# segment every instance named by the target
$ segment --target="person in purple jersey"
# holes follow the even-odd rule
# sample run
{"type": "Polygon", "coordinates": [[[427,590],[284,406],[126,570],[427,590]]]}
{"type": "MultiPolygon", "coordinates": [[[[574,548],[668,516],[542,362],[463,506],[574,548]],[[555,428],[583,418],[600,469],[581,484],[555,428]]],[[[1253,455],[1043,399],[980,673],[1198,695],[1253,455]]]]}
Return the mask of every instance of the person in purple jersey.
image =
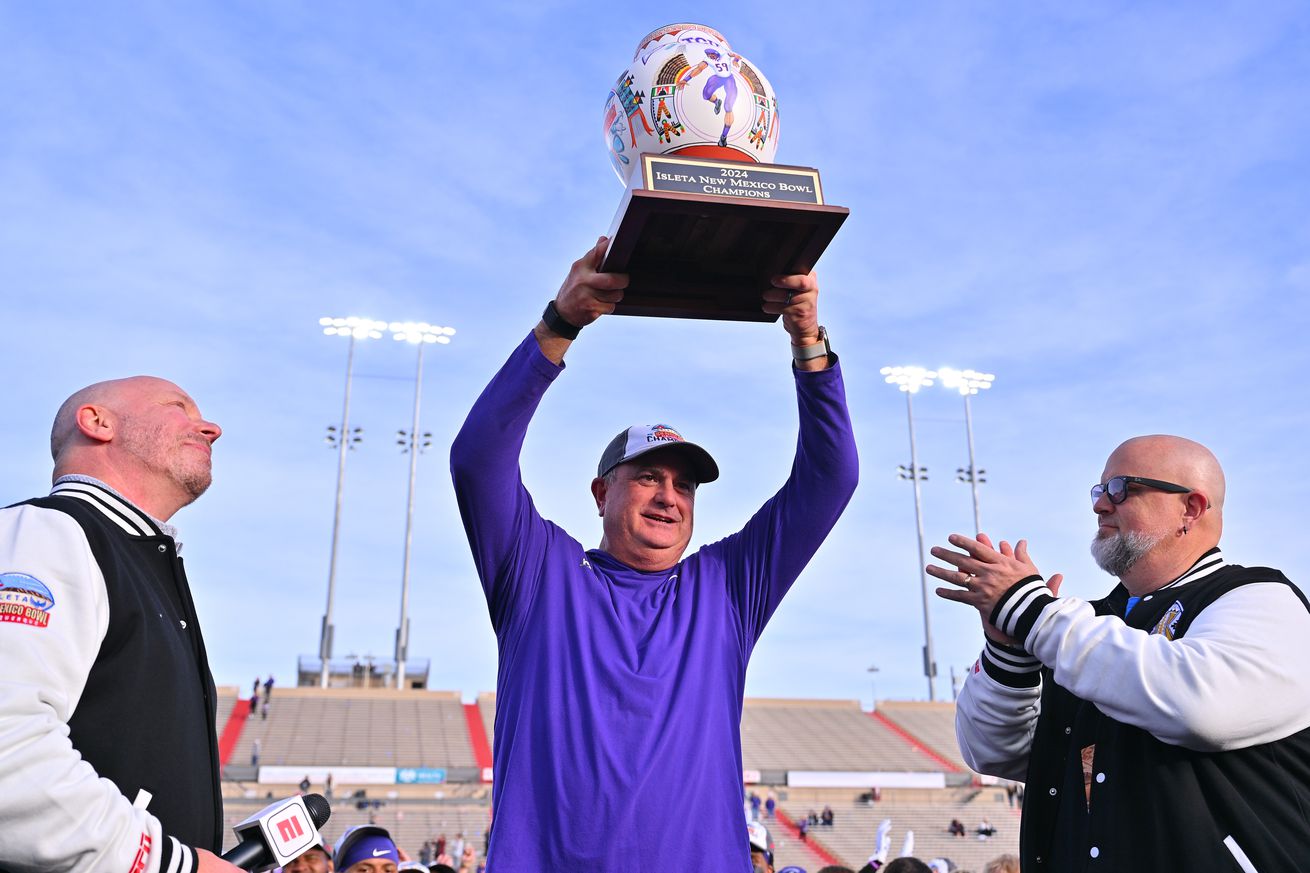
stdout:
{"type": "Polygon", "coordinates": [[[684,870],[748,873],[752,866],[743,833],[740,722],[747,662],[764,626],[843,511],[857,485],[857,459],[840,369],[817,317],[818,284],[813,274],[777,277],[762,296],[762,311],[779,315],[790,340],[801,427],[789,479],[737,533],[688,555],[697,487],[719,475],[713,457],[666,425],[626,429],[607,446],[590,489],[603,525],[599,549],[589,549],[539,514],[519,475],[519,455],[533,414],[549,386],[564,370],[563,357],[581,329],[614,310],[628,281],[625,275],[598,272],[607,242],[603,237],[571,270],[548,310],[480,395],[452,446],[451,465],[457,499],[497,638],[499,658],[495,723],[493,817],[487,862],[490,873],[561,869],[595,873],[684,870]]]}

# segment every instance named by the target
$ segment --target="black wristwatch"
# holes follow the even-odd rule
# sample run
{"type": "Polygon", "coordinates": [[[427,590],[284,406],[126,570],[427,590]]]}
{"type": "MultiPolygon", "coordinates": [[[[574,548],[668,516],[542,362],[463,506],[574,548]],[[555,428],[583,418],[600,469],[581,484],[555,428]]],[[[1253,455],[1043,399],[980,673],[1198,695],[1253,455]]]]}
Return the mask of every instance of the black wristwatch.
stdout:
{"type": "Polygon", "coordinates": [[[580,333],[581,327],[572,324],[564,319],[557,310],[553,299],[548,302],[542,316],[542,320],[549,329],[561,337],[571,341],[576,339],[580,333]]]}

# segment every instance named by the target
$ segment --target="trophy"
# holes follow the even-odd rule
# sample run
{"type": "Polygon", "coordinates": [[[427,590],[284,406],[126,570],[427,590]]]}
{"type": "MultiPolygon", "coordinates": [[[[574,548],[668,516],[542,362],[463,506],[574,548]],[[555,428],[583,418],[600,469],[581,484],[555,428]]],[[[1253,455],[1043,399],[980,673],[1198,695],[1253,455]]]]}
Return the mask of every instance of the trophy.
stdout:
{"type": "Polygon", "coordinates": [[[616,314],[774,322],[780,316],[763,313],[761,295],[774,275],[810,272],[850,211],[825,203],[817,169],[771,163],[777,147],[779,117],[776,97],[766,77],[731,47],[721,33],[703,24],[679,23],[659,28],[642,39],[632,61],[614,83],[605,105],[604,132],[612,163],[626,189],[609,232],[609,245],[601,270],[628,273],[631,280],[616,314]]]}

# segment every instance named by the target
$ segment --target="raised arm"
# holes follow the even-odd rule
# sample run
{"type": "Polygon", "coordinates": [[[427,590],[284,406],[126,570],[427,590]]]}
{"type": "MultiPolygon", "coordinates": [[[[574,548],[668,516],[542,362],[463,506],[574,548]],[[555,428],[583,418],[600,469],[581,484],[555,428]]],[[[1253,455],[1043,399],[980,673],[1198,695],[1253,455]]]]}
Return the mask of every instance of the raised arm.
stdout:
{"type": "Polygon", "coordinates": [[[948,540],[962,552],[934,546],[931,553],[951,567],[930,565],[927,572],[956,587],[938,589],[939,596],[974,606],[984,617],[990,637],[1021,641],[1032,670],[1039,661],[1052,670],[1055,681],[1074,695],[1091,702],[1113,719],[1144,729],[1163,742],[1200,751],[1222,751],[1269,742],[1310,726],[1310,687],[1300,666],[1310,657],[1310,610],[1290,585],[1276,579],[1244,585],[1221,596],[1195,618],[1185,636],[1177,640],[1130,626],[1115,615],[1099,615],[1089,602],[1059,595],[1059,575],[1046,582],[1038,573],[1022,540],[1012,549],[1004,541],[996,549],[984,535],[976,539],[956,534],[948,540]]]}
{"type": "Polygon", "coordinates": [[[493,624],[499,630],[517,598],[519,579],[513,568],[534,567],[533,554],[544,547],[546,528],[520,478],[519,458],[527,429],[545,391],[563,369],[563,356],[580,329],[613,309],[628,281],[625,275],[596,272],[607,241],[603,238],[575,263],[541,321],[512,354],[475,403],[451,448],[451,471],[460,512],[491,613],[493,624]]]}
{"type": "Polygon", "coordinates": [[[726,562],[749,639],[756,640],[778,604],[825,539],[852,496],[858,480],[858,459],[840,369],[817,317],[818,282],[812,273],[775,278],[772,288],[764,293],[763,311],[782,314],[782,325],[789,337],[798,402],[799,432],[795,457],[788,479],[776,495],[766,502],[741,531],[719,544],[732,557],[726,562]]]}
{"type": "Polygon", "coordinates": [[[706,68],[707,64],[704,60],[693,67],[686,67],[679,73],[675,80],[675,87],[682,88],[693,78],[706,68]]]}
{"type": "Polygon", "coordinates": [[[817,307],[819,289],[816,274],[812,270],[809,274],[774,277],[772,288],[764,292],[763,310],[770,314],[780,314],[782,326],[790,338],[794,368],[809,372],[826,369],[837,360],[829,353],[826,331],[819,323],[817,307]]]}

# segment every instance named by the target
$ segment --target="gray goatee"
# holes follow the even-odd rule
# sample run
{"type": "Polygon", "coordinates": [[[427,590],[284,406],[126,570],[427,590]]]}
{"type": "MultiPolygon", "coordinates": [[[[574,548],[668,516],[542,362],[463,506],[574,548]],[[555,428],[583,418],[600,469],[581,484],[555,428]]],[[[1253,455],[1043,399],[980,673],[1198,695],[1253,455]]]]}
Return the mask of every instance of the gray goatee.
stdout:
{"type": "Polygon", "coordinates": [[[1136,532],[1124,533],[1117,531],[1113,536],[1094,538],[1091,544],[1090,551],[1096,563],[1102,570],[1115,577],[1121,577],[1142,558],[1163,540],[1163,536],[1136,532]]]}

